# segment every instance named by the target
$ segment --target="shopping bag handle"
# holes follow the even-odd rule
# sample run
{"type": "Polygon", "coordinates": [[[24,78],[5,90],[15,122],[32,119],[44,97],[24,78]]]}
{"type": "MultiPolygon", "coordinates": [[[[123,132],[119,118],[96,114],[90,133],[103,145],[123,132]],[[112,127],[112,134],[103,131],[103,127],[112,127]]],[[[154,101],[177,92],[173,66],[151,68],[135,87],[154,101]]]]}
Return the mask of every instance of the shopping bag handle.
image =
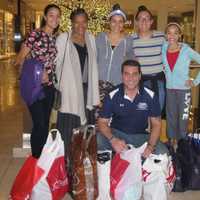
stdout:
{"type": "Polygon", "coordinates": [[[60,141],[62,141],[61,135],[58,129],[51,129],[49,132],[50,135],[51,133],[51,139],[54,141],[56,139],[60,141]]]}
{"type": "Polygon", "coordinates": [[[93,125],[85,125],[81,126],[77,128],[73,129],[73,135],[76,135],[81,134],[82,140],[80,145],[82,153],[81,152],[81,157],[84,158],[90,142],[92,137],[92,136],[96,134],[95,131],[95,126],[93,125]],[[88,133],[89,130],[89,135],[88,133]]]}

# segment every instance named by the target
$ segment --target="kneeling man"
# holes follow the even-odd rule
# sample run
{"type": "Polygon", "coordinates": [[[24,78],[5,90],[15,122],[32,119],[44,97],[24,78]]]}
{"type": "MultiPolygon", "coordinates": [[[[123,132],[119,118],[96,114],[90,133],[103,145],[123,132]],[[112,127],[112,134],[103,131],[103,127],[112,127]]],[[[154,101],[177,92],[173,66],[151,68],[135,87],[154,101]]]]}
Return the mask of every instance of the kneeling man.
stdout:
{"type": "Polygon", "coordinates": [[[161,114],[158,97],[154,92],[147,88],[142,85],[141,80],[141,70],[140,65],[137,61],[133,60],[126,60],[122,65],[121,71],[122,73],[122,83],[107,95],[105,98],[102,109],[99,114],[98,124],[100,133],[97,136],[98,150],[105,150],[109,149],[113,150],[118,153],[123,151],[123,150],[127,149],[127,144],[131,144],[136,147],[139,147],[147,141],[148,144],[142,155],[146,158],[152,153],[159,154],[163,154],[167,152],[167,148],[160,142],[159,143],[159,138],[161,130],[161,114]],[[147,132],[148,124],[150,121],[150,132],[151,133],[147,132]]]}

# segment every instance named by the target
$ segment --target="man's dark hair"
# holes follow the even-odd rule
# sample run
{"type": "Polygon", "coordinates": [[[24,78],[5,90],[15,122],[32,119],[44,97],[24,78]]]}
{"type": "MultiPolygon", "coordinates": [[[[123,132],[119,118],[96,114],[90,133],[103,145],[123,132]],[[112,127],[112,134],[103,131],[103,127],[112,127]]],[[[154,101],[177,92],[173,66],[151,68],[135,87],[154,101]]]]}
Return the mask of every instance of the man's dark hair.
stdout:
{"type": "Polygon", "coordinates": [[[138,20],[138,17],[140,13],[141,12],[145,11],[146,12],[149,14],[151,19],[153,19],[153,16],[150,10],[149,9],[148,10],[146,6],[142,5],[140,7],[139,5],[137,12],[135,16],[135,19],[138,20]]]}
{"type": "Polygon", "coordinates": [[[121,69],[121,73],[123,73],[124,69],[124,67],[128,65],[128,66],[137,67],[138,69],[139,74],[141,74],[141,66],[139,62],[135,60],[130,60],[132,59],[128,60],[127,60],[122,63],[121,69]]]}

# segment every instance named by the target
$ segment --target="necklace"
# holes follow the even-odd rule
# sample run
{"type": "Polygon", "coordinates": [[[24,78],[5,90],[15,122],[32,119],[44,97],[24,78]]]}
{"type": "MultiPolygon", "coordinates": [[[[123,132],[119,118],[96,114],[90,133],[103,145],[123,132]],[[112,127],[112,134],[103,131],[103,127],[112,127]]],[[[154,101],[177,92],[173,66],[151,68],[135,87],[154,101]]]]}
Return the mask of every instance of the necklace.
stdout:
{"type": "Polygon", "coordinates": [[[175,45],[171,46],[168,47],[168,51],[171,52],[175,52],[180,50],[180,45],[178,43],[175,47],[175,45]]]}

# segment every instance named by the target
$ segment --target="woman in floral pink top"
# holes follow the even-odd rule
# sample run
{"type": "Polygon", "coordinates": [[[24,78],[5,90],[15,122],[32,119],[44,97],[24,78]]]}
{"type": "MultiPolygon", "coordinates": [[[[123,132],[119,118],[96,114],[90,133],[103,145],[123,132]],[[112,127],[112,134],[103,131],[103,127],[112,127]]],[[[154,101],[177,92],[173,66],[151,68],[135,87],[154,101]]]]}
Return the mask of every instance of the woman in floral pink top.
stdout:
{"type": "Polygon", "coordinates": [[[37,158],[40,156],[43,147],[46,141],[48,133],[49,121],[51,111],[53,103],[54,95],[55,90],[53,85],[55,78],[55,60],[57,52],[55,42],[56,42],[55,31],[58,27],[60,18],[60,8],[53,4],[49,4],[44,11],[44,15],[43,22],[40,29],[37,29],[31,32],[24,43],[17,57],[15,62],[15,66],[21,65],[27,56],[30,55],[31,58],[34,58],[42,63],[44,67],[42,78],[43,91],[46,97],[37,100],[32,104],[28,106],[33,122],[33,126],[31,136],[31,143],[32,155],[37,158]]]}
{"type": "MultiPolygon", "coordinates": [[[[30,53],[32,58],[36,58],[38,61],[42,62],[49,75],[51,74],[53,75],[54,74],[55,66],[55,60],[57,51],[55,46],[56,38],[54,35],[50,35],[42,29],[38,29],[31,32],[24,44],[24,46],[29,48],[30,49],[31,49],[30,53]]],[[[48,80],[51,81],[53,80],[48,80]]]]}

